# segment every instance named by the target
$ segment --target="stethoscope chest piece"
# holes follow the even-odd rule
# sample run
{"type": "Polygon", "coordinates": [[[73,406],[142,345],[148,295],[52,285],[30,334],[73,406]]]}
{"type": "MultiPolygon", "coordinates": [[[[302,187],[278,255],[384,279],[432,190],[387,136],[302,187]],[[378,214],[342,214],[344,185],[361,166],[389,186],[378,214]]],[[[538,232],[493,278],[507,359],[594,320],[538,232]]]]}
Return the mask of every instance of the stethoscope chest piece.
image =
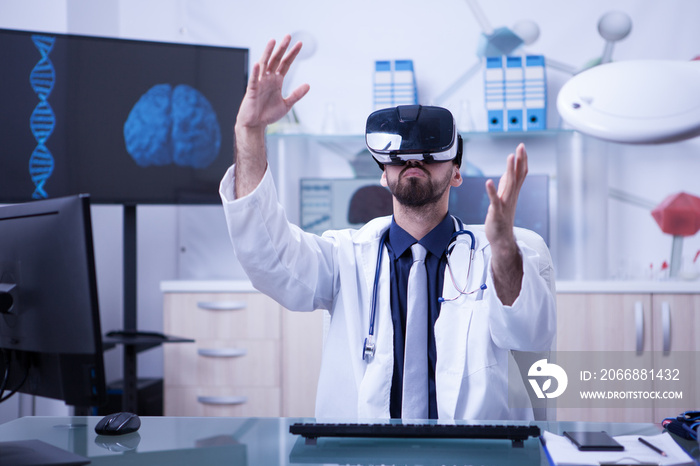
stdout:
{"type": "Polygon", "coordinates": [[[372,336],[371,335],[366,338],[365,337],[362,359],[364,360],[369,359],[374,357],[376,349],[372,336]]]}

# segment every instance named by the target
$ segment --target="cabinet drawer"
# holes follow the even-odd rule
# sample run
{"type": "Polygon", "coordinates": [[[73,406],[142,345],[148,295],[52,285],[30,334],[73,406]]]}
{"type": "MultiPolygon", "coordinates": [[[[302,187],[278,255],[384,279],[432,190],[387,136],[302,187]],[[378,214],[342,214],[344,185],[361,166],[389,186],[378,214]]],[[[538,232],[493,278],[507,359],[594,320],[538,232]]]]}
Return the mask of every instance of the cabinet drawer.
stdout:
{"type": "Polygon", "coordinates": [[[165,333],[197,339],[225,340],[240,339],[280,339],[281,306],[270,298],[260,293],[165,293],[164,298],[164,327],[165,333]]]}
{"type": "Polygon", "coordinates": [[[231,341],[209,340],[198,340],[194,343],[164,345],[164,381],[167,386],[178,387],[208,386],[215,387],[238,387],[245,386],[276,387],[280,385],[280,374],[281,370],[279,341],[273,340],[235,340],[231,341]]]}
{"type": "Polygon", "coordinates": [[[165,416],[228,416],[275,417],[281,414],[281,392],[279,388],[242,387],[235,388],[215,387],[202,387],[178,388],[166,388],[164,399],[165,416]]]}

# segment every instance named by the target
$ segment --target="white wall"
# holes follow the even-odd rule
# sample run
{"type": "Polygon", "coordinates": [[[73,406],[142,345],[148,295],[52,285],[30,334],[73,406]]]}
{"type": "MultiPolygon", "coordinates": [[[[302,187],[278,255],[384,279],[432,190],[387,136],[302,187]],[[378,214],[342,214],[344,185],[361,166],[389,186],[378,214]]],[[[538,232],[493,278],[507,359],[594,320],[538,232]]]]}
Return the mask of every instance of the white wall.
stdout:
{"type": "MultiPolygon", "coordinates": [[[[295,108],[302,122],[310,132],[321,132],[326,105],[333,104],[339,132],[361,134],[367,113],[372,110],[372,68],[375,59],[410,58],[414,60],[421,103],[430,103],[475,62],[479,28],[465,0],[443,0],[436,2],[413,0],[334,2],[311,0],[296,2],[263,1],[253,2],[206,0],[173,2],[166,0],[147,2],[125,0],[120,3],[120,33],[126,37],[156,39],[248,47],[253,61],[259,57],[267,40],[300,31],[311,38],[316,51],[311,57],[298,63],[292,75],[292,87],[308,81],[312,90],[295,108]]],[[[537,0],[522,2],[511,0],[490,0],[479,2],[492,27],[511,26],[523,18],[535,21],[540,26],[540,39],[527,49],[578,68],[602,54],[604,42],[597,32],[597,22],[604,13],[613,10],[625,11],[632,19],[634,28],[627,38],[615,45],[614,60],[649,58],[688,60],[700,54],[700,30],[695,26],[700,14],[700,2],[689,0],[656,1],[652,0],[577,0],[573,1],[537,0]]],[[[700,168],[700,140],[647,147],[610,145],[608,178],[610,187],[657,204],[668,195],[681,191],[700,195],[696,174],[700,168]]],[[[608,206],[608,275],[612,278],[642,278],[652,263],[656,271],[670,255],[671,238],[660,231],[647,209],[612,199],[608,206]]],[[[469,100],[477,129],[483,129],[482,80],[478,74],[443,104],[458,113],[461,101],[469,100]]],[[[554,103],[558,89],[569,75],[549,69],[550,127],[558,124],[554,103]]],[[[685,239],[685,255],[692,257],[700,247],[700,236],[685,239]]]]}
{"type": "MultiPolygon", "coordinates": [[[[359,134],[372,107],[372,72],[375,59],[413,58],[421,103],[431,103],[475,62],[480,29],[464,0],[356,0],[350,3],[321,0],[280,1],[276,0],[104,0],[97,2],[86,0],[0,0],[0,27],[9,28],[243,47],[250,48],[251,61],[258,58],[269,38],[279,39],[286,33],[305,32],[316,53],[296,65],[290,77],[293,87],[307,81],[312,90],[295,108],[308,132],[319,132],[323,126],[324,111],[330,102],[334,105],[338,131],[359,134]]],[[[596,29],[598,19],[609,10],[622,10],[631,16],[634,25],[630,36],[615,46],[614,59],[658,58],[688,60],[700,54],[699,2],[695,0],[529,0],[481,0],[480,5],[493,27],[508,26],[527,18],[540,24],[540,39],[527,50],[578,68],[602,53],[604,44],[596,29]]],[[[139,327],[148,330],[162,330],[161,296],[157,285],[162,280],[181,278],[244,278],[229,248],[222,215],[218,208],[139,207],[139,327]]],[[[683,190],[700,196],[697,174],[700,170],[700,140],[646,147],[611,145],[609,152],[608,182],[611,187],[657,204],[670,194],[683,190]]],[[[655,267],[670,256],[671,238],[660,232],[647,209],[613,199],[608,203],[608,269],[610,277],[641,277],[652,262],[655,267]]],[[[104,331],[121,326],[121,209],[115,206],[95,206],[95,242],[104,331]]],[[[443,104],[458,112],[461,101],[469,100],[477,129],[485,129],[481,79],[478,74],[443,104]]],[[[141,376],[162,376],[162,353],[155,349],[139,357],[141,376]]],[[[568,77],[565,73],[549,70],[550,128],[559,124],[553,104],[558,89],[568,77]]],[[[114,350],[106,355],[110,380],[119,377],[121,358],[114,350]]],[[[699,235],[685,240],[686,256],[692,256],[700,247],[699,235]]]]}

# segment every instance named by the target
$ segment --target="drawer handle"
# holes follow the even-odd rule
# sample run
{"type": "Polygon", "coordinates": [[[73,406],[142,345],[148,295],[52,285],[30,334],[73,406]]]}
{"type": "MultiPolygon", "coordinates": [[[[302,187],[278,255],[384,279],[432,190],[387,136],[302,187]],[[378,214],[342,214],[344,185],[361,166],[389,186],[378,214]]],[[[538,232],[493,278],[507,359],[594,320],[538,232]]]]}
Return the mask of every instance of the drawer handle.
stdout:
{"type": "Polygon", "coordinates": [[[636,353],[640,355],[643,351],[644,343],[644,324],[643,303],[638,301],[635,304],[636,335],[636,353]]]}
{"type": "Polygon", "coordinates": [[[208,349],[204,348],[202,349],[198,349],[198,354],[205,357],[224,358],[239,357],[247,355],[247,349],[243,348],[214,348],[208,349]]]}
{"type": "Polygon", "coordinates": [[[221,311],[227,311],[242,310],[247,307],[247,303],[243,301],[218,301],[206,302],[202,301],[197,303],[197,307],[204,310],[221,311]]]}
{"type": "Polygon", "coordinates": [[[670,306],[668,302],[662,302],[662,331],[663,339],[662,344],[663,348],[663,353],[668,354],[671,348],[671,315],[670,306]]]}
{"type": "Polygon", "coordinates": [[[230,397],[222,396],[223,397],[215,396],[198,396],[197,401],[202,404],[213,405],[236,405],[245,404],[247,401],[247,397],[243,396],[228,396],[230,397]]]}

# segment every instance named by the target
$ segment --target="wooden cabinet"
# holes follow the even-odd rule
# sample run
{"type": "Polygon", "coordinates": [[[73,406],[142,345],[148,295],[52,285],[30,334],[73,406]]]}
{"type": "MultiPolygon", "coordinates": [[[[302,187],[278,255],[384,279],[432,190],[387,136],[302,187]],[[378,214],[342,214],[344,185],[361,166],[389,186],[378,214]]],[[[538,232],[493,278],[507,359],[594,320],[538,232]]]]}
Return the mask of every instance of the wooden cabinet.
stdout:
{"type": "Polygon", "coordinates": [[[227,292],[164,292],[164,333],[195,339],[193,343],[164,345],[164,413],[169,416],[313,416],[323,337],[323,311],[308,313],[294,313],[283,308],[273,300],[255,291],[227,292]]]}
{"type": "MultiPolygon", "coordinates": [[[[619,401],[614,409],[595,407],[595,401],[581,401],[581,407],[557,406],[557,420],[625,422],[661,422],[662,418],[674,416],[686,409],[696,409],[700,404],[700,372],[696,370],[700,361],[696,355],[700,345],[697,338],[700,330],[700,295],[689,293],[559,293],[557,297],[558,318],[557,327],[557,352],[575,351],[600,352],[599,356],[605,357],[606,352],[626,352],[626,358],[636,358],[642,368],[668,368],[670,364],[677,368],[681,377],[672,383],[645,381],[644,385],[630,381],[630,388],[638,389],[642,386],[650,390],[671,390],[683,392],[683,401],[650,400],[641,407],[638,401],[619,401]],[[669,409],[669,404],[679,405],[669,409]]],[[[625,383],[615,383],[616,389],[627,387],[625,383]]]]}
{"type": "MultiPolygon", "coordinates": [[[[681,390],[685,398],[683,402],[684,407],[682,411],[671,411],[666,407],[660,404],[654,408],[654,422],[660,422],[663,418],[675,416],[686,410],[697,410],[700,404],[700,294],[652,294],[653,326],[652,346],[656,360],[654,366],[667,368],[678,369],[680,376],[680,382],[677,389],[674,384],[673,390],[681,390]],[[675,356],[671,363],[666,361],[670,356],[672,352],[675,356]]],[[[669,383],[666,388],[671,388],[669,383]]]]}

